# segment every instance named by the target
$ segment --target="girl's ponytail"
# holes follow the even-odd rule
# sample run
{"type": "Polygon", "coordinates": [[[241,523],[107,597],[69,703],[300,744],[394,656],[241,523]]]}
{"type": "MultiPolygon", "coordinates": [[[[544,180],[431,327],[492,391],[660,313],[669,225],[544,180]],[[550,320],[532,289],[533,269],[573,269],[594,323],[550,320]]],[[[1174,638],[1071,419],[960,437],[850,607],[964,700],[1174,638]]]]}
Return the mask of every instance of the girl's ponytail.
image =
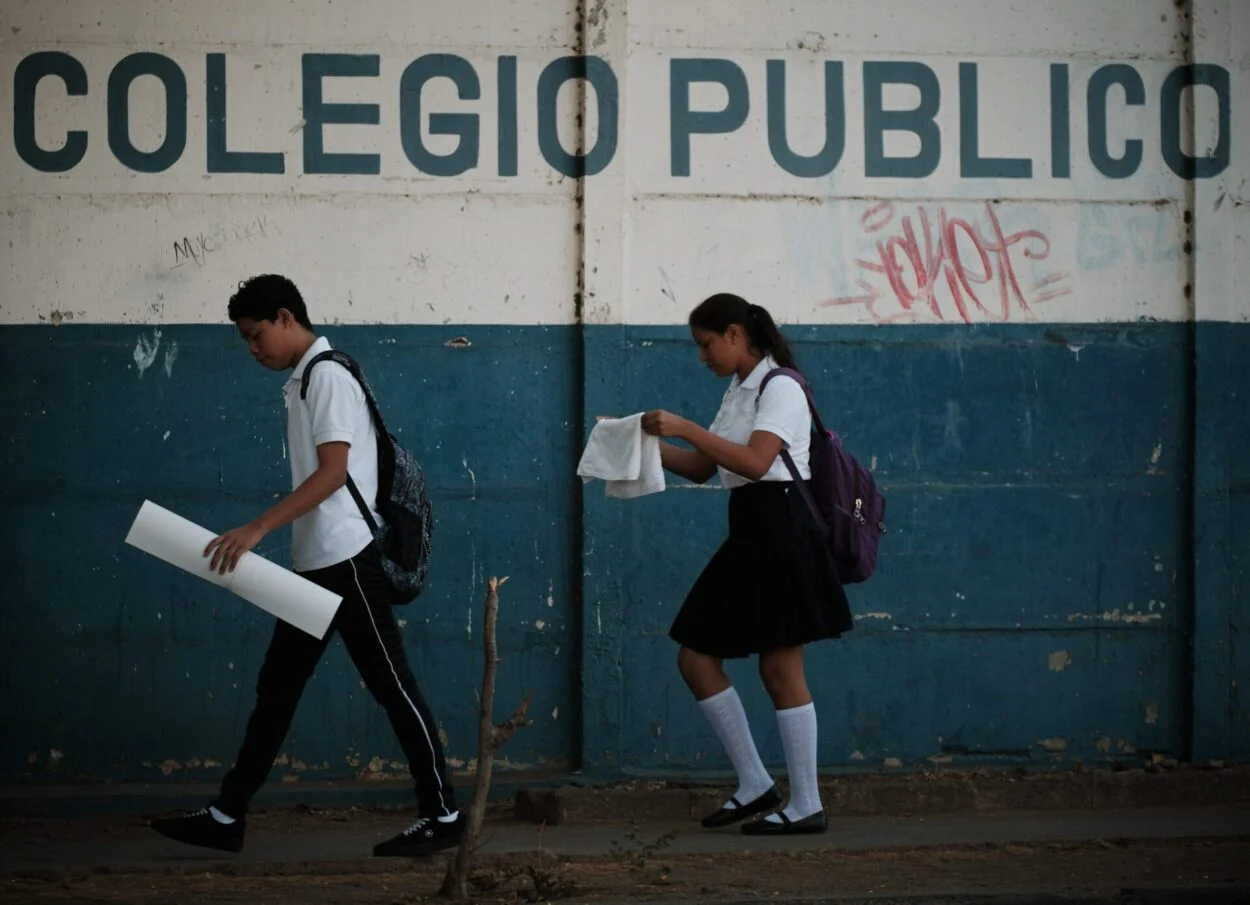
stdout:
{"type": "Polygon", "coordinates": [[[768,311],[760,305],[749,304],[747,329],[755,345],[768,355],[772,356],[779,366],[794,369],[795,362],[788,343],[768,311]]]}

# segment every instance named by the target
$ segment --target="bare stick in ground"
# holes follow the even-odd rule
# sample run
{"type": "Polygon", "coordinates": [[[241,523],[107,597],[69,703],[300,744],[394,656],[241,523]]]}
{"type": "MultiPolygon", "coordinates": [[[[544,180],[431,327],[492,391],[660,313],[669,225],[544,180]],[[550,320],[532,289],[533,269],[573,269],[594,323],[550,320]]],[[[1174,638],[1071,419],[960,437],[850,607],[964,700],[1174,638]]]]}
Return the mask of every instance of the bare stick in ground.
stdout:
{"type": "Polygon", "coordinates": [[[521,703],[512,717],[498,726],[493,725],[493,703],[498,662],[496,632],[499,604],[499,588],[509,579],[492,577],[488,581],[483,628],[485,663],[479,715],[479,744],[473,798],[468,814],[468,825],[455,856],[449,863],[440,895],[458,901],[467,901],[469,897],[469,878],[472,867],[472,858],[478,844],[488,797],[494,759],[501,746],[519,729],[532,723],[526,716],[530,701],[528,695],[521,703]]]}

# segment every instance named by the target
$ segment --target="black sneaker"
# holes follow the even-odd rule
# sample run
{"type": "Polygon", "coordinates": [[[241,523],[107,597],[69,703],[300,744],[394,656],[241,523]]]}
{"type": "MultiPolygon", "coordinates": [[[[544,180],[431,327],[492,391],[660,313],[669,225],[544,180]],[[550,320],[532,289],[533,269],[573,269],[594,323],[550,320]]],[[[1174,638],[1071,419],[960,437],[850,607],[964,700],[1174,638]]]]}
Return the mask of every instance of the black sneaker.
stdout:
{"type": "Polygon", "coordinates": [[[224,824],[216,820],[206,808],[175,818],[160,818],[152,820],[150,826],[157,832],[173,840],[187,844],[236,853],[242,851],[245,828],[245,821],[241,817],[230,824],[224,824]]]}
{"type": "Polygon", "coordinates": [[[463,837],[465,826],[465,817],[461,812],[454,821],[444,822],[431,818],[422,818],[394,837],[375,846],[373,852],[377,857],[421,856],[457,846],[463,837]]]}

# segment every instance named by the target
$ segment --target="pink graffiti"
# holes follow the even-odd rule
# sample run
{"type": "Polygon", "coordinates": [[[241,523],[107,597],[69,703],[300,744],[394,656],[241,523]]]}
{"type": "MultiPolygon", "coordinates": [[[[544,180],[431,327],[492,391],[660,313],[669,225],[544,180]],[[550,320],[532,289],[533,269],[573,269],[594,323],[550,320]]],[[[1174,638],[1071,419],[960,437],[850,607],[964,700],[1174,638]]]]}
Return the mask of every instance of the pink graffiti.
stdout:
{"type": "Polygon", "coordinates": [[[905,215],[896,221],[895,204],[885,201],[866,210],[859,221],[866,236],[877,236],[874,259],[855,259],[862,275],[857,284],[864,294],[829,299],[821,303],[826,306],[865,306],[876,323],[961,320],[966,323],[983,320],[1009,321],[1015,318],[1032,318],[1032,306],[1072,293],[1066,272],[1052,272],[1024,290],[1016,265],[1021,258],[1036,262],[1050,258],[1050,240],[1040,230],[1023,230],[1005,234],[993,203],[985,203],[987,234],[976,223],[950,214],[942,207],[933,218],[926,207],[918,206],[915,216],[905,215]]]}

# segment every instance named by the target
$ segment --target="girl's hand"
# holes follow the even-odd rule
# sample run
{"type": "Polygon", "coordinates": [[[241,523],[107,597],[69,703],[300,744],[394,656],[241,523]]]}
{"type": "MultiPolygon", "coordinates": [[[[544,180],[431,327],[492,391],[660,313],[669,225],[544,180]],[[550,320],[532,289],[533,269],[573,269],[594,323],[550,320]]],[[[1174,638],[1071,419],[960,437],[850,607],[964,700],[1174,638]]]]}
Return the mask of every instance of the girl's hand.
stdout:
{"type": "Polygon", "coordinates": [[[689,423],[686,419],[663,410],[653,410],[645,413],[641,420],[642,429],[647,433],[654,436],[666,438],[681,438],[689,423]]]}

